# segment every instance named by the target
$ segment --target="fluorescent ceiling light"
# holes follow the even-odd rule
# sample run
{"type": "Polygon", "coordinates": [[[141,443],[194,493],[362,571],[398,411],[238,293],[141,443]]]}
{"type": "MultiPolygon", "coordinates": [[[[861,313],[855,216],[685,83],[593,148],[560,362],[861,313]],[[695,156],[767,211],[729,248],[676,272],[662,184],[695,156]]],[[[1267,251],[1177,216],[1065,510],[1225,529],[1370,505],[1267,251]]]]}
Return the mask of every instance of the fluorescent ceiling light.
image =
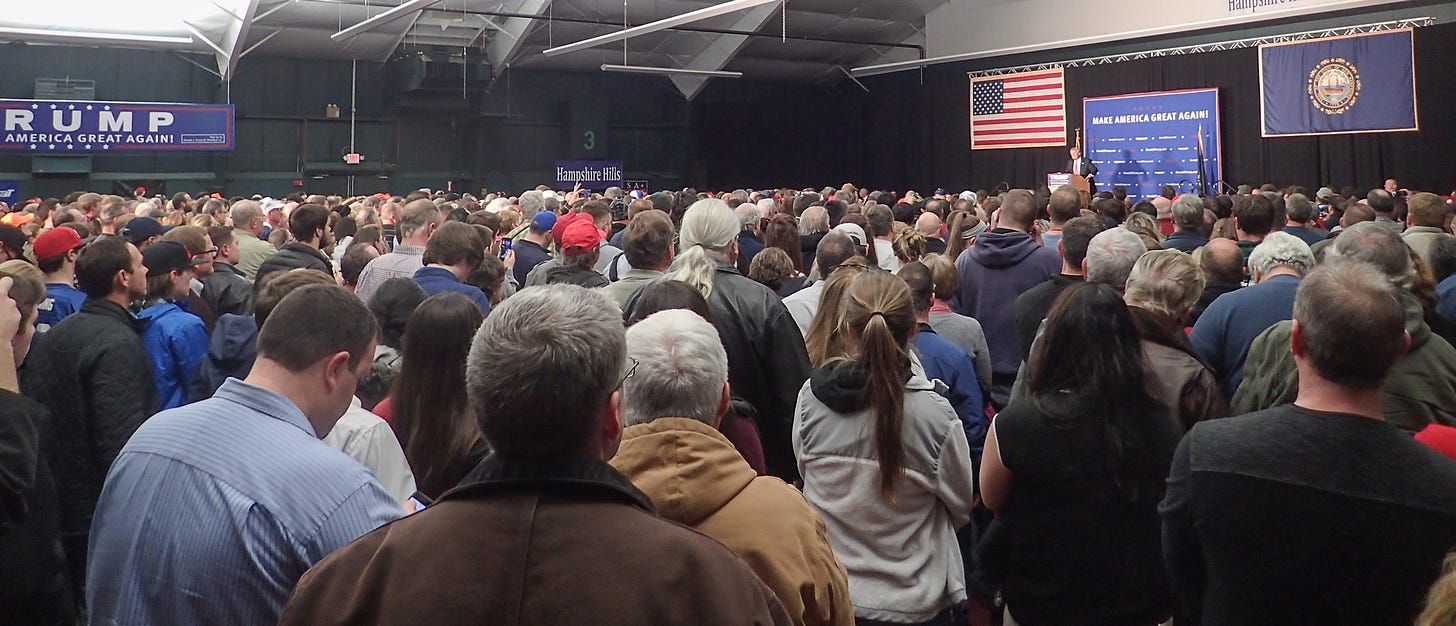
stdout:
{"type": "Polygon", "coordinates": [[[337,42],[348,39],[398,19],[409,13],[420,11],[441,1],[442,0],[408,0],[401,4],[352,26],[330,35],[331,39],[337,42]]]}
{"type": "Polygon", "coordinates": [[[0,36],[9,35],[23,37],[81,39],[85,40],[173,44],[192,44],[194,40],[189,36],[176,37],[172,36],[150,35],[127,33],[107,33],[25,28],[0,27],[0,36]]]}
{"type": "Polygon", "coordinates": [[[3,22],[7,27],[20,28],[64,30],[155,35],[186,36],[177,22],[183,20],[201,25],[208,31],[232,19],[224,11],[242,14],[248,0],[218,0],[214,3],[203,0],[147,0],[141,1],[89,0],[10,0],[4,3],[3,22]]]}
{"type": "Polygon", "coordinates": [[[544,56],[555,56],[594,47],[691,23],[762,5],[785,1],[783,0],[731,0],[705,8],[585,40],[543,50],[544,56]]]}
{"type": "Polygon", "coordinates": [[[657,67],[605,64],[601,66],[601,71],[612,72],[655,75],[676,76],[732,78],[741,78],[744,74],[734,71],[715,71],[657,67]]]}

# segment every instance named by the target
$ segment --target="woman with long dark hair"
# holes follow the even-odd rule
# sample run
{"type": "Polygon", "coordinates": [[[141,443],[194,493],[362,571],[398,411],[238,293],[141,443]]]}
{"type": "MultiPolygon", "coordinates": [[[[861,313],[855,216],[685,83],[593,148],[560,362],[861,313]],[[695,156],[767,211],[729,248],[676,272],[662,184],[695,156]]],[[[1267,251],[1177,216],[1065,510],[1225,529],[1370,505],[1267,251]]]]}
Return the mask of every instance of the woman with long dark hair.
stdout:
{"type": "Polygon", "coordinates": [[[1171,617],[1171,598],[1161,552],[1158,504],[1181,431],[1166,406],[1148,394],[1140,336],[1122,296],[1110,285],[1088,282],[1065,291],[1050,310],[1040,342],[1029,363],[1029,391],[996,416],[986,442],[980,476],[983,503],[998,516],[979,546],[982,564],[1002,563],[1003,593],[1011,619],[1020,625],[1159,624],[1171,617]]]}
{"type": "Polygon", "coordinates": [[[480,434],[468,402],[465,385],[465,363],[476,331],[484,319],[478,306],[468,297],[451,292],[435,295],[425,300],[410,317],[403,338],[403,365],[390,397],[393,428],[414,473],[418,489],[428,497],[435,498],[456,485],[488,451],[480,434]]]}
{"type": "Polygon", "coordinates": [[[808,269],[804,265],[801,247],[801,240],[797,221],[790,215],[780,213],[773,216],[767,223],[764,229],[764,243],[766,247],[778,248],[784,251],[789,258],[795,270],[801,274],[807,273],[808,269]]]}
{"type": "Polygon", "coordinates": [[[846,568],[856,616],[860,623],[951,624],[951,607],[967,598],[963,564],[955,530],[968,521],[975,490],[970,453],[962,423],[931,381],[912,373],[908,343],[917,326],[910,290],[903,280],[887,272],[869,269],[854,276],[841,305],[846,352],[814,370],[799,395],[793,430],[794,447],[804,482],[804,496],[823,516],[832,546],[846,568]]]}

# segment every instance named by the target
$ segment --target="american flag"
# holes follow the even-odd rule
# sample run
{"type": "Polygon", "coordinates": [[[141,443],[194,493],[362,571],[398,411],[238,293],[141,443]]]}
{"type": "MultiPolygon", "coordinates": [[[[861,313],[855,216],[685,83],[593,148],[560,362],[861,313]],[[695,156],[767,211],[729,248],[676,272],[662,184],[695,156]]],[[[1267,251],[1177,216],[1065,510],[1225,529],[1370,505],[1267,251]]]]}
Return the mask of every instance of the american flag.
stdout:
{"type": "Polygon", "coordinates": [[[1058,147],[1067,145],[1063,69],[1046,70],[972,79],[971,149],[999,149],[1041,147],[1058,147]]]}

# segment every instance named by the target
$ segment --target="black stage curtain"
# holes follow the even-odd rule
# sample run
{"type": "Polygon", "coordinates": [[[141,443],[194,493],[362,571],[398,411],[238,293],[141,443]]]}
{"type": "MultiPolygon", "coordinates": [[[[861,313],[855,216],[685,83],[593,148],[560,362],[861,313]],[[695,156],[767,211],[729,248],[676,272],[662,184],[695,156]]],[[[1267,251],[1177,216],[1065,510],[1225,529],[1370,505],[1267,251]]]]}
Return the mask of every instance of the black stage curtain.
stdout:
{"type": "MultiPolygon", "coordinates": [[[[992,189],[1003,182],[1013,187],[1034,187],[1046,172],[1061,168],[1067,157],[1065,148],[970,151],[969,146],[969,80],[962,69],[935,68],[924,73],[913,71],[866,80],[870,94],[851,85],[846,89],[723,86],[694,105],[697,153],[707,187],[719,188],[754,185],[822,185],[852,182],[882,189],[992,189]]],[[[1231,185],[1272,183],[1281,185],[1378,187],[1386,177],[1398,178],[1404,186],[1446,193],[1456,188],[1456,170],[1449,152],[1456,127],[1456,31],[1456,24],[1441,24],[1414,31],[1420,132],[1263,139],[1261,131],[1257,48],[1155,58],[1066,70],[1069,139],[1081,122],[1083,98],[1143,92],[1219,87],[1222,112],[1223,176],[1231,185]]],[[[1066,56],[1083,56],[1073,49],[1066,56]]]]}

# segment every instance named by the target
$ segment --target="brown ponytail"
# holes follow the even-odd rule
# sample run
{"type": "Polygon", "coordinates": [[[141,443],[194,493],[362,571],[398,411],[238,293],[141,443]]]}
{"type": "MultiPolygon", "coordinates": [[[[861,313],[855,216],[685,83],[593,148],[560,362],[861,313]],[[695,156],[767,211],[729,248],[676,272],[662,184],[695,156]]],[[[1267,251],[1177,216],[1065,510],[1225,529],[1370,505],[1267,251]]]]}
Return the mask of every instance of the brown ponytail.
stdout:
{"type": "Polygon", "coordinates": [[[862,256],[855,256],[833,269],[825,279],[825,285],[821,293],[819,307],[806,334],[805,343],[812,367],[819,367],[836,358],[845,356],[845,343],[841,312],[846,293],[855,276],[867,270],[868,260],[862,256]]]}
{"type": "Polygon", "coordinates": [[[905,383],[909,375],[910,363],[907,343],[916,325],[910,290],[903,280],[887,272],[869,271],[856,276],[844,300],[844,323],[854,337],[852,351],[854,361],[868,372],[866,391],[875,415],[875,438],[880,470],[880,493],[886,500],[893,500],[895,484],[904,471],[904,454],[903,436],[905,383]]]}

